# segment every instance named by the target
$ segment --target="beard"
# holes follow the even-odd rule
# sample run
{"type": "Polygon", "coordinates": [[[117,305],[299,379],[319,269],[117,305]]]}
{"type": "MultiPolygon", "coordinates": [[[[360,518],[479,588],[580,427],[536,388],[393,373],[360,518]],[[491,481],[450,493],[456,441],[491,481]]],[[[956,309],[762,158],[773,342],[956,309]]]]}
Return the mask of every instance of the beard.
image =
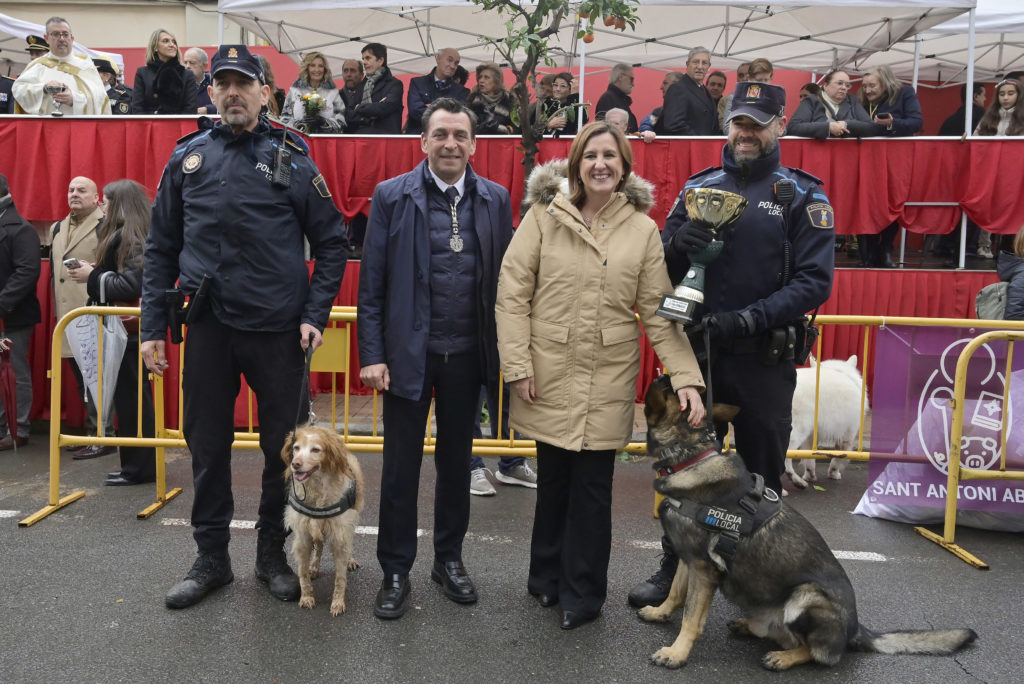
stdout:
{"type": "Polygon", "coordinates": [[[772,153],[778,146],[778,136],[766,141],[754,136],[747,136],[741,135],[728,141],[728,145],[735,161],[740,162],[748,162],[765,157],[772,153]],[[754,143],[758,146],[756,150],[746,150],[741,152],[737,147],[737,143],[754,143]]]}

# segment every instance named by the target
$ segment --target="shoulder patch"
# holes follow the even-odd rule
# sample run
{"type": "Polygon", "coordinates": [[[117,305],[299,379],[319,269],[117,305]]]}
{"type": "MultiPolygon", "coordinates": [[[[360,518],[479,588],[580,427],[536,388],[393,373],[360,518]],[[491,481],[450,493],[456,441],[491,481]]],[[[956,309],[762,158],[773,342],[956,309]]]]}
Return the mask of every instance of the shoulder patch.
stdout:
{"type": "Polygon", "coordinates": [[[186,156],[182,164],[183,173],[188,174],[194,173],[196,171],[202,166],[203,160],[203,155],[199,152],[192,152],[186,156]]]}
{"type": "Polygon", "coordinates": [[[824,186],[824,182],[817,177],[799,168],[795,168],[787,167],[793,173],[798,176],[811,181],[822,187],[824,186]]]}
{"type": "Polygon", "coordinates": [[[834,229],[834,212],[832,207],[829,203],[818,202],[806,206],[806,210],[811,224],[816,228],[823,229],[834,229]]]}
{"type": "Polygon", "coordinates": [[[707,174],[711,172],[720,170],[722,167],[720,166],[716,167],[708,167],[701,171],[690,176],[689,180],[695,179],[699,177],[707,174]]]}
{"type": "Polygon", "coordinates": [[[123,114],[128,114],[130,108],[128,103],[124,102],[120,102],[117,104],[118,110],[123,114]]]}
{"type": "Polygon", "coordinates": [[[331,193],[322,174],[320,174],[312,179],[312,184],[322,198],[327,199],[332,197],[331,193]]]}

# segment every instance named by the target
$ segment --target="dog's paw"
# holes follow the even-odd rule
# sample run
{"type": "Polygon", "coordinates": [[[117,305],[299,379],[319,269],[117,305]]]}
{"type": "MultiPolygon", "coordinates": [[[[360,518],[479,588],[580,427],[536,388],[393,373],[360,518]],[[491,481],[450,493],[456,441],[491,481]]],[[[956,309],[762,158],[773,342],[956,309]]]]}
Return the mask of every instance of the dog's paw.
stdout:
{"type": "Polygon", "coordinates": [[[668,621],[670,614],[664,611],[659,610],[659,607],[655,606],[646,606],[637,611],[638,616],[645,621],[652,622],[664,622],[668,621]]]}
{"type": "Polygon", "coordinates": [[[353,571],[358,569],[361,567],[358,561],[353,557],[348,560],[347,567],[348,571],[353,571]]]}
{"type": "Polygon", "coordinates": [[[735,636],[748,637],[753,635],[749,628],[749,624],[747,618],[738,618],[727,623],[727,627],[735,636]]]}
{"type": "Polygon", "coordinates": [[[838,480],[842,480],[842,474],[841,470],[837,469],[829,468],[828,475],[829,479],[838,480]]]}
{"type": "Polygon", "coordinates": [[[306,609],[313,609],[315,606],[315,598],[311,595],[304,595],[300,597],[299,604],[300,607],[306,609]]]}
{"type": "Polygon", "coordinates": [[[651,656],[651,660],[654,664],[671,669],[679,668],[686,664],[686,658],[678,655],[669,647],[663,647],[656,652],[651,656]]]}
{"type": "Polygon", "coordinates": [[[805,489],[808,487],[808,483],[805,479],[794,473],[789,476],[793,485],[799,489],[805,489]]]}
{"type": "Polygon", "coordinates": [[[333,599],[330,608],[330,612],[332,616],[337,616],[342,614],[346,612],[346,603],[343,597],[333,599]]]}
{"type": "Polygon", "coordinates": [[[803,478],[805,481],[805,488],[809,482],[817,482],[816,470],[809,468],[805,468],[803,478]]]}
{"type": "Polygon", "coordinates": [[[774,671],[784,671],[789,669],[798,663],[791,657],[791,652],[787,651],[771,651],[762,658],[761,663],[764,668],[774,671]]]}

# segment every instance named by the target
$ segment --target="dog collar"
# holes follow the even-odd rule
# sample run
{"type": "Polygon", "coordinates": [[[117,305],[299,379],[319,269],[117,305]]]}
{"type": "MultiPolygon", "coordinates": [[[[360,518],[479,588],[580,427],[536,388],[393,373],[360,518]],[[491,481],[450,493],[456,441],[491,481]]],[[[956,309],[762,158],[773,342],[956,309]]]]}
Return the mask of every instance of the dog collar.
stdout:
{"type": "Polygon", "coordinates": [[[679,463],[658,468],[657,472],[660,477],[665,477],[691,466],[704,459],[710,456],[719,453],[714,449],[710,449],[690,459],[679,463]]]}
{"type": "Polygon", "coordinates": [[[294,480],[292,480],[292,487],[288,499],[289,506],[301,514],[313,518],[321,519],[335,517],[354,507],[356,499],[357,490],[354,481],[350,481],[338,502],[331,506],[324,508],[308,506],[299,499],[296,494],[294,480]]]}

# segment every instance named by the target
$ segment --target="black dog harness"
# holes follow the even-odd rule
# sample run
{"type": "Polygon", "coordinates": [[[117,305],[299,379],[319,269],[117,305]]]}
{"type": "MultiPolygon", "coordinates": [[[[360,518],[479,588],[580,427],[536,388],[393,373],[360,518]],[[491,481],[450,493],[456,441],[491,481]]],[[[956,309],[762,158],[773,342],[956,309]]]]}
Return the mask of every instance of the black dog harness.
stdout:
{"type": "Polygon", "coordinates": [[[774,517],[781,511],[781,499],[774,490],[765,487],[763,477],[757,474],[751,474],[751,482],[726,493],[712,505],[702,504],[687,500],[681,500],[666,496],[659,508],[659,515],[663,514],[665,508],[670,506],[682,515],[695,520],[697,524],[713,533],[708,551],[724,558],[727,567],[735,554],[738,544],[743,537],[748,537],[774,517]]]}
{"type": "Polygon", "coordinates": [[[294,480],[292,480],[292,487],[288,499],[288,505],[297,512],[308,517],[320,519],[335,517],[354,507],[357,493],[355,482],[350,481],[338,502],[332,506],[320,508],[308,506],[297,497],[294,480]]]}

